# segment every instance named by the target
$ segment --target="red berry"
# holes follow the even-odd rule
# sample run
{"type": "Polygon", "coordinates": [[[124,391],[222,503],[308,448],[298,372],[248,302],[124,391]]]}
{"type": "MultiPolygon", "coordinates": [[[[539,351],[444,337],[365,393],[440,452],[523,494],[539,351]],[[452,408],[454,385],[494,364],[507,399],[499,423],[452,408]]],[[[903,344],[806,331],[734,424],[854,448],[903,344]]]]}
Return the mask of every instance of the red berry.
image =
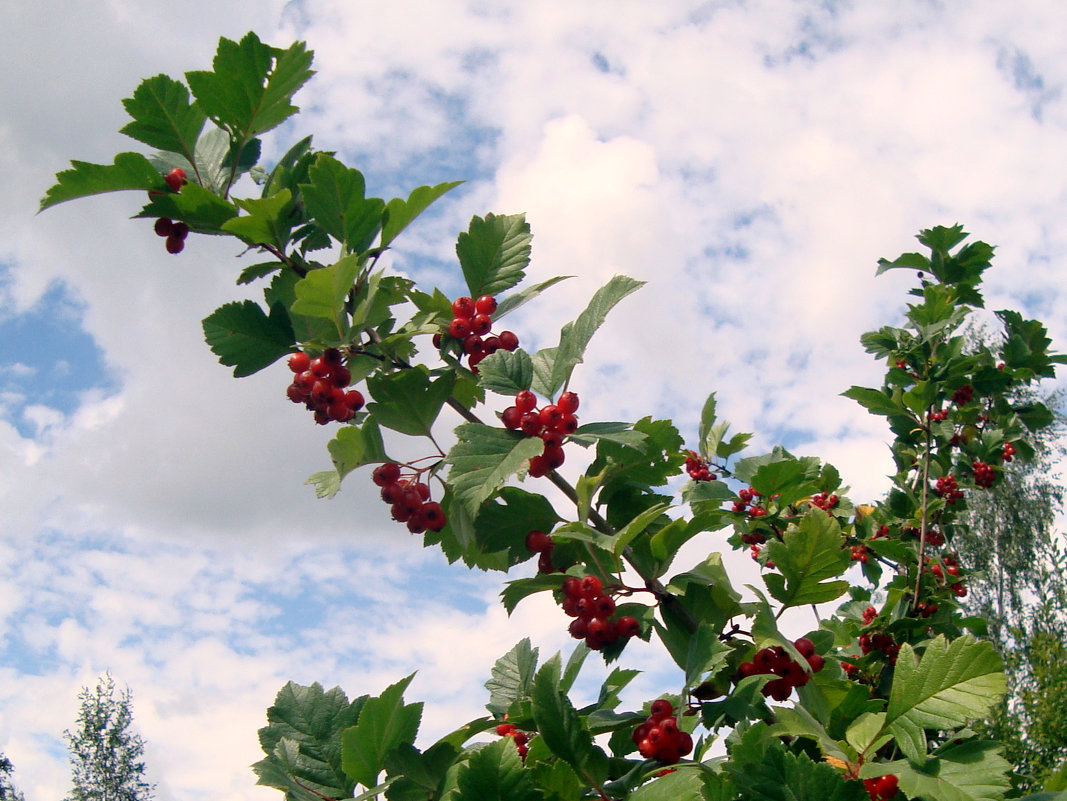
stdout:
{"type": "Polygon", "coordinates": [[[800,638],[794,641],[794,646],[800,654],[806,658],[812,656],[815,652],[815,647],[812,641],[807,638],[800,638]]]}
{"type": "Polygon", "coordinates": [[[297,403],[303,403],[307,401],[308,395],[305,390],[302,389],[295,384],[291,384],[286,388],[287,395],[292,402],[297,403]]]}
{"type": "Polygon", "coordinates": [[[476,309],[475,301],[470,297],[464,296],[456,299],[452,305],[452,311],[457,318],[470,318],[474,316],[476,309]]]}
{"type": "Polygon", "coordinates": [[[451,336],[457,339],[465,339],[471,332],[471,327],[467,318],[456,317],[451,322],[449,326],[449,332],[451,336]]]}
{"type": "Polygon", "coordinates": [[[584,639],[587,635],[588,620],[581,618],[577,618],[572,621],[568,627],[568,631],[571,636],[576,639],[584,639]]]}
{"type": "Polygon", "coordinates": [[[553,429],[557,429],[563,418],[563,413],[556,404],[547,404],[541,408],[539,413],[541,422],[546,428],[553,429]]]}
{"type": "Polygon", "coordinates": [[[480,336],[488,333],[491,329],[491,319],[488,315],[482,314],[476,314],[470,321],[470,328],[472,332],[480,336]]]}
{"type": "Polygon", "coordinates": [[[445,527],[447,520],[441,505],[437,502],[433,501],[427,501],[421,508],[421,512],[423,520],[427,529],[433,531],[440,531],[445,527]]]}
{"type": "Polygon", "coordinates": [[[505,409],[502,414],[502,422],[506,429],[515,430],[520,427],[521,423],[522,412],[516,406],[512,406],[505,409]]]}
{"type": "Polygon", "coordinates": [[[537,412],[529,411],[522,414],[520,421],[520,427],[523,432],[530,436],[536,436],[541,432],[543,425],[540,415],[537,412]]]}
{"type": "Polygon", "coordinates": [[[321,378],[329,375],[331,371],[331,364],[321,357],[317,357],[311,361],[309,368],[314,375],[321,378]]]}
{"type": "Polygon", "coordinates": [[[288,360],[288,366],[292,372],[298,374],[308,370],[311,359],[307,352],[299,351],[290,356],[288,360]]]}
{"type": "Polygon", "coordinates": [[[538,569],[541,574],[550,574],[556,572],[556,568],[551,558],[552,548],[548,548],[540,553],[538,561],[538,569]]]}
{"type": "Polygon", "coordinates": [[[603,588],[602,582],[597,576],[587,575],[580,579],[579,593],[582,597],[589,598],[594,598],[602,594],[603,588]]]}
{"type": "Polygon", "coordinates": [[[528,390],[523,390],[515,395],[515,405],[521,412],[529,412],[536,408],[537,401],[535,393],[528,390]]]}
{"type": "Polygon", "coordinates": [[[566,413],[562,417],[556,427],[557,430],[567,435],[574,434],[578,428],[578,422],[576,417],[574,414],[566,413]]]}
{"type": "Polygon", "coordinates": [[[190,229],[186,223],[179,221],[172,223],[171,234],[169,236],[183,240],[187,238],[190,229]]]}
{"type": "Polygon", "coordinates": [[[543,456],[535,456],[530,459],[528,470],[528,474],[530,477],[537,478],[545,476],[549,470],[543,456]]]}
{"type": "Polygon", "coordinates": [[[372,473],[372,479],[375,484],[381,487],[396,483],[399,479],[401,474],[401,470],[398,464],[391,462],[387,462],[378,466],[372,473]]]}
{"type": "Polygon", "coordinates": [[[165,242],[165,247],[168,253],[176,255],[184,250],[184,239],[172,236],[168,236],[165,242]]]}
{"type": "Polygon", "coordinates": [[[561,394],[556,405],[565,413],[575,413],[579,407],[579,398],[576,393],[568,391],[561,394]]]}
{"type": "Polygon", "coordinates": [[[553,543],[551,536],[545,532],[536,530],[528,533],[525,540],[526,547],[532,552],[536,553],[540,553],[550,548],[553,543]]]}
{"type": "Polygon", "coordinates": [[[824,658],[816,653],[807,657],[807,661],[813,673],[820,672],[824,666],[825,662],[824,658]]]}
{"type": "Polygon", "coordinates": [[[157,219],[154,225],[154,230],[157,235],[161,237],[168,237],[171,233],[173,224],[171,219],[162,217],[157,219]]]}
{"type": "Polygon", "coordinates": [[[500,347],[510,352],[516,351],[519,345],[519,339],[517,335],[510,331],[504,331],[499,334],[500,347]]]}
{"type": "Polygon", "coordinates": [[[471,334],[463,338],[463,348],[465,353],[469,355],[479,354],[487,352],[485,345],[481,337],[475,334],[471,334]]]}
{"type": "Polygon", "coordinates": [[[187,181],[187,177],[185,171],[179,167],[175,167],[163,178],[170,189],[175,192],[179,192],[181,188],[187,181]]]}
{"type": "Polygon", "coordinates": [[[333,367],[330,376],[330,380],[336,387],[341,388],[347,387],[351,382],[351,372],[345,365],[338,365],[333,367]]]}
{"type": "Polygon", "coordinates": [[[545,465],[548,470],[556,470],[564,464],[565,460],[565,453],[562,447],[549,445],[546,443],[542,457],[544,461],[545,465]]]}
{"type": "Polygon", "coordinates": [[[625,637],[631,637],[638,636],[641,631],[640,623],[637,619],[631,616],[622,616],[616,620],[616,629],[620,636],[625,637]]]}
{"type": "Polygon", "coordinates": [[[382,489],[380,494],[383,501],[391,505],[395,504],[399,501],[403,494],[404,490],[403,486],[398,482],[382,485],[382,489]]]}
{"type": "Polygon", "coordinates": [[[516,726],[509,723],[501,723],[496,728],[497,735],[502,737],[512,735],[516,730],[516,726]]]}
{"type": "Polygon", "coordinates": [[[653,701],[650,707],[650,712],[649,719],[652,721],[658,721],[673,715],[674,709],[673,705],[667,699],[658,699],[653,701]]]}
{"type": "Polygon", "coordinates": [[[484,295],[475,300],[475,310],[477,314],[492,315],[496,310],[498,304],[494,297],[489,295],[484,295]]]}
{"type": "Polygon", "coordinates": [[[493,336],[485,338],[482,344],[484,349],[487,354],[491,354],[501,349],[499,337],[493,336]]]}

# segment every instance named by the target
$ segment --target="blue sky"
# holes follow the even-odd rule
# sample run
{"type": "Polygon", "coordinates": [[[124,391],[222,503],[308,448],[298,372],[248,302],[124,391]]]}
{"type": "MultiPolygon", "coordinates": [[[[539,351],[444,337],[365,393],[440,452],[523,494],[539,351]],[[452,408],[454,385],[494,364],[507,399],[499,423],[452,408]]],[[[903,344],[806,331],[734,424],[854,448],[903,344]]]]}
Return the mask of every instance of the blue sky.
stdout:
{"type": "MultiPolygon", "coordinates": [[[[60,16],[46,4],[16,4],[0,34],[11,68],[0,75],[0,407],[0,742],[28,799],[60,798],[69,780],[59,734],[75,720],[78,690],[106,670],[130,686],[159,799],[268,799],[246,766],[260,758],[255,735],[277,690],[289,679],[372,693],[419,669],[408,698],[427,701],[424,728],[433,735],[480,714],[490,663],[526,635],[547,654],[569,646],[565,621],[551,603],[536,598],[508,619],[495,601],[499,578],[452,569],[390,521],[366,475],[354,474],[332,502],[318,502],[303,480],[327,464],[326,433],[284,399],[285,366],[235,382],[201,340],[200,319],[234,295],[237,250],[229,243],[193,237],[182,256],[172,258],[136,213],[140,199],[120,194],[35,214],[39,198],[70,159],[102,162],[135,144],[116,133],[126,120],[120,103],[144,76],[203,68],[220,35],[238,38],[250,29],[277,46],[302,38],[315,50],[317,75],[296,99],[305,112],[264,142],[269,159],[308,133],[366,173],[370,192],[387,198],[421,184],[467,179],[398,241],[391,266],[452,294],[460,287],[452,248],[473,214],[526,212],[535,234],[530,279],[577,276],[514,315],[513,326],[528,348],[548,344],[608,277],[621,272],[649,282],[610,317],[575,376],[584,420],[670,416],[691,437],[706,394],[717,391],[721,413],[767,448],[778,442],[836,463],[858,500],[877,496],[890,466],[883,427],[838,393],[880,379],[857,340],[862,331],[899,320],[909,275],[874,276],[875,261],[912,249],[919,228],[958,222],[999,249],[986,291],[989,308],[1018,307],[1046,321],[1056,342],[1066,342],[1067,177],[1066,20],[1058,3],[636,2],[395,2],[245,0],[241,4],[68,0],[60,16]]],[[[673,681],[655,650],[634,648],[634,665],[648,671],[631,696],[637,704],[673,681]]],[[[750,560],[738,556],[739,584],[755,577],[750,560]]],[[[692,559],[718,546],[710,539],[693,546],[692,559]]]]}

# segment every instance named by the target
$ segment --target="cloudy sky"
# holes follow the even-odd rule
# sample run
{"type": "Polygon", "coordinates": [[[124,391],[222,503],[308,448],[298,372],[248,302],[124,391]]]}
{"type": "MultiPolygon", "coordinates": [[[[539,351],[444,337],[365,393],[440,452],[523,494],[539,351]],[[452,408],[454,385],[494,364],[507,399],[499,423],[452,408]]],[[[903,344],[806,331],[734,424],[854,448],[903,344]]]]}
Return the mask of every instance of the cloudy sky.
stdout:
{"type": "MultiPolygon", "coordinates": [[[[883,428],[838,394],[851,385],[878,382],[878,367],[857,344],[862,331],[898,321],[910,275],[873,276],[876,260],[913,249],[916,230],[958,222],[999,249],[986,286],[990,308],[1018,307],[1048,323],[1055,342],[1067,342],[1067,155],[1067,18],[1058,2],[649,2],[245,0],[240,3],[4,0],[0,44],[8,65],[0,79],[0,492],[0,742],[29,801],[58,800],[69,787],[62,731],[73,724],[78,690],[106,670],[134,691],[135,721],[148,742],[149,777],[163,801],[269,799],[277,792],[256,786],[248,765],[260,757],[255,735],[277,690],[289,679],[371,693],[418,669],[407,699],[425,699],[427,737],[481,714],[489,665],[525,635],[547,654],[569,646],[563,616],[548,603],[533,600],[508,620],[495,601],[499,578],[450,568],[389,519],[366,475],[355,473],[332,502],[317,501],[303,479],[328,465],[325,432],[284,398],[285,366],[236,382],[203,345],[199,320],[233,295],[238,251],[231,243],[192,238],[181,257],[168,256],[146,222],[129,220],[142,199],[125,193],[66,204],[35,217],[39,198],[70,159],[104,162],[137,144],[116,133],[126,120],[120,101],[146,76],[207,67],[219,36],[237,39],[250,29],[277,46],[303,39],[315,50],[317,75],[296,99],[304,112],[264,142],[268,160],[306,134],[366,173],[370,193],[391,198],[421,184],[468,179],[398,241],[391,266],[455,296],[461,287],[453,242],[473,214],[526,212],[535,234],[531,277],[576,276],[515,316],[513,327],[530,349],[548,344],[608,277],[621,272],[648,282],[605,325],[575,376],[584,421],[671,416],[691,440],[705,395],[717,390],[722,414],[766,448],[778,442],[837,464],[859,500],[877,496],[890,467],[883,428]]],[[[635,704],[674,684],[652,649],[633,648],[632,660],[650,674],[635,687],[635,704]]]]}

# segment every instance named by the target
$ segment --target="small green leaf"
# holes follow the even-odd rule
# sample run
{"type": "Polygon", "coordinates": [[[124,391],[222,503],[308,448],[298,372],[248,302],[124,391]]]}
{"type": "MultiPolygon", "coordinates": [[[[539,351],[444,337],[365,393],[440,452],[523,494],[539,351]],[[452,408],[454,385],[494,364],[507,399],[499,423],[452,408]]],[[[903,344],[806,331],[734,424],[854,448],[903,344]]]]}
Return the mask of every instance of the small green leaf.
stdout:
{"type": "Polygon", "coordinates": [[[150,218],[167,217],[184,221],[195,231],[207,233],[222,233],[222,227],[226,221],[237,215],[237,210],[233,204],[211,191],[195,183],[187,183],[180,193],[166,192],[152,196],[151,201],[143,207],[136,216],[140,218],[150,218]]]}
{"type": "Polygon", "coordinates": [[[542,282],[525,287],[517,292],[511,293],[501,300],[496,311],[493,315],[494,320],[498,320],[541,294],[546,289],[573,276],[557,276],[542,282]]]}
{"type": "Polygon", "coordinates": [[[241,377],[250,375],[271,364],[291,351],[294,345],[294,336],[287,319],[273,315],[269,317],[258,304],[250,300],[225,304],[202,321],[205,339],[222,364],[234,367],[234,377],[241,377]]]}
{"type": "Polygon", "coordinates": [[[299,186],[309,214],[320,227],[344,245],[348,252],[358,254],[367,250],[379,232],[385,207],[382,199],[365,197],[365,183],[363,175],[357,170],[345,167],[340,161],[325,153],[319,153],[309,171],[310,182],[299,186]]]}
{"type": "Polygon", "coordinates": [[[367,387],[374,400],[366,405],[368,410],[381,425],[411,436],[428,436],[444,404],[450,395],[456,375],[449,371],[431,382],[427,368],[420,366],[390,374],[374,376],[367,380],[367,387]]]}
{"type": "Polygon", "coordinates": [[[495,717],[501,717],[516,700],[530,696],[538,658],[538,649],[531,646],[529,638],[524,638],[507,653],[496,661],[491,670],[491,677],[484,685],[490,693],[490,699],[487,708],[495,717]]]}
{"type": "Polygon", "coordinates": [[[533,375],[533,366],[529,356],[523,349],[512,352],[499,350],[483,359],[479,364],[479,383],[485,390],[508,396],[514,396],[519,392],[530,388],[533,375]]]}
{"type": "Polygon", "coordinates": [[[530,578],[518,579],[507,582],[501,593],[502,602],[508,614],[512,614],[520,601],[529,596],[544,591],[553,591],[559,589],[560,579],[558,575],[540,574],[530,578]]]}
{"type": "Polygon", "coordinates": [[[195,103],[190,104],[188,89],[184,84],[165,75],[161,74],[142,81],[131,97],[123,100],[123,106],[134,120],[121,128],[120,132],[159,150],[178,153],[193,163],[197,140],[207,117],[195,103]]]}
{"type": "Polygon", "coordinates": [[[850,564],[849,552],[842,548],[843,539],[839,525],[835,519],[821,510],[813,509],[801,519],[800,526],[791,526],[784,535],[783,541],[772,541],[767,546],[768,559],[773,560],[778,573],[765,573],[764,580],[771,594],[786,607],[825,602],[839,597],[849,589],[849,581],[826,581],[844,573],[850,564]]]}
{"type": "Polygon", "coordinates": [[[560,689],[560,661],[558,653],[536,673],[532,694],[534,718],[539,734],[552,753],[569,764],[581,776],[594,783],[602,783],[607,776],[608,766],[607,756],[593,741],[591,734],[583,727],[581,719],[569,699],[560,689]]]}
{"type": "Polygon", "coordinates": [[[338,484],[348,473],[363,465],[388,461],[380,430],[375,419],[369,417],[362,426],[348,425],[339,429],[337,436],[329,442],[327,447],[333,462],[338,484]]]}
{"type": "Polygon", "coordinates": [[[334,265],[311,271],[295,285],[296,300],[292,306],[292,311],[297,314],[326,319],[338,323],[343,311],[345,299],[352,288],[362,266],[358,256],[350,255],[342,258],[334,265]]]}
{"type": "Polygon", "coordinates": [[[127,152],[116,154],[113,165],[102,165],[79,161],[71,161],[72,168],[56,174],[57,183],[49,189],[40,203],[39,211],[69,200],[108,192],[126,190],[139,190],[168,191],[163,177],[147,158],[139,153],[127,152]]]}
{"type": "Polygon", "coordinates": [[[421,186],[413,190],[406,201],[396,198],[389,201],[384,210],[384,221],[380,243],[381,247],[386,247],[395,239],[397,235],[427,208],[440,197],[452,189],[460,185],[464,181],[455,181],[429,186],[421,186]]]}
{"type": "Polygon", "coordinates": [[[404,704],[402,694],[415,675],[411,674],[385,690],[379,697],[366,699],[355,725],[345,730],[342,735],[342,768],[347,775],[366,787],[373,787],[385,765],[385,760],[392,750],[402,744],[413,744],[419,727],[422,709],[422,703],[404,704]]]}
{"type": "Polygon", "coordinates": [[[236,204],[245,211],[246,215],[232,218],[223,223],[223,230],[236,236],[251,245],[270,244],[282,250],[288,240],[291,227],[288,214],[291,210],[291,193],[286,189],[269,198],[259,199],[235,200],[236,204]]]}
{"type": "Polygon", "coordinates": [[[639,514],[619,530],[613,546],[613,551],[616,556],[620,555],[633,539],[645,531],[649,525],[664,513],[672,505],[665,503],[661,503],[653,506],[639,514]]]}
{"type": "Polygon", "coordinates": [[[459,235],[456,246],[456,251],[471,297],[477,297],[484,294],[495,295],[519,283],[522,279],[530,258],[532,234],[523,214],[509,215],[497,215],[489,213],[485,218],[473,217],[467,231],[459,235]]]}
{"type": "Polygon", "coordinates": [[[457,496],[475,518],[481,504],[495,493],[509,477],[525,467],[529,459],[541,453],[545,444],[538,437],[527,437],[502,429],[475,423],[460,425],[456,430],[459,440],[448,453],[447,460],[452,466],[448,479],[457,496]]]}
{"type": "Polygon", "coordinates": [[[530,773],[524,769],[524,765],[513,744],[505,738],[474,752],[465,763],[460,766],[457,778],[458,791],[450,796],[450,801],[540,801],[544,796],[535,785],[530,773]]]}

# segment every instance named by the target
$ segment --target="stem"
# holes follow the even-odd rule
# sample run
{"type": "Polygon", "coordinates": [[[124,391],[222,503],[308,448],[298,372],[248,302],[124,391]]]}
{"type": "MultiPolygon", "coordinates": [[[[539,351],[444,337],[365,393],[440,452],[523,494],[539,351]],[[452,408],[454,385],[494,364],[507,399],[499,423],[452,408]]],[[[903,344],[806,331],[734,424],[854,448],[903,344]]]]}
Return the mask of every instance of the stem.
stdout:
{"type": "MultiPolygon", "coordinates": [[[[917,573],[914,594],[912,602],[912,611],[916,610],[919,602],[924,559],[928,518],[929,473],[932,445],[931,441],[932,435],[929,425],[927,425],[925,438],[922,469],[921,504],[920,531],[917,573]]],[[[927,420],[929,417],[930,409],[927,409],[927,420]]]]}

